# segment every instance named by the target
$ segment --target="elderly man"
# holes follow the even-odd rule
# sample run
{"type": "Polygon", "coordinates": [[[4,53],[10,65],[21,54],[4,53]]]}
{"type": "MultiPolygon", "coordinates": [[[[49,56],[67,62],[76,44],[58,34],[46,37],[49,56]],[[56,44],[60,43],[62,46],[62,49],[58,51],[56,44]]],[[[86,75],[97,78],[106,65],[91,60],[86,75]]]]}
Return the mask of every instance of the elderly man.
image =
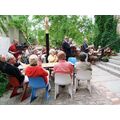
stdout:
{"type": "Polygon", "coordinates": [[[18,58],[18,57],[21,53],[22,52],[18,50],[17,47],[19,43],[19,41],[18,40],[14,40],[12,45],[10,46],[8,51],[16,57],[14,58],[18,58]]]}
{"type": "Polygon", "coordinates": [[[5,56],[1,55],[0,56],[0,71],[3,72],[4,66],[6,60],[5,56]]]}
{"type": "Polygon", "coordinates": [[[11,75],[17,78],[20,84],[22,84],[25,78],[24,74],[23,76],[20,70],[15,66],[14,65],[16,62],[16,58],[12,55],[8,55],[7,58],[7,62],[4,62],[3,68],[2,72],[7,73],[5,74],[11,75]]]}
{"type": "Polygon", "coordinates": [[[69,42],[69,39],[66,35],[62,44],[62,48],[63,50],[66,54],[66,60],[67,60],[69,59],[67,58],[71,56],[71,50],[69,42]]]}

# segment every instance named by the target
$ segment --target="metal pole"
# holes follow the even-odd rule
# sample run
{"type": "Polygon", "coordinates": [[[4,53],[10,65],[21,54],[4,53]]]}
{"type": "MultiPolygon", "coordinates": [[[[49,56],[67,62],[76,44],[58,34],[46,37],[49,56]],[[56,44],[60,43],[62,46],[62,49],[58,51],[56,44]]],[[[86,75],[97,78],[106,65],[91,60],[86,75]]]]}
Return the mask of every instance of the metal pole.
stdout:
{"type": "Polygon", "coordinates": [[[47,52],[46,59],[47,64],[48,62],[49,50],[49,33],[46,33],[46,54],[47,52]]]}
{"type": "Polygon", "coordinates": [[[45,18],[45,22],[44,20],[45,24],[45,30],[46,32],[45,31],[46,35],[46,62],[48,63],[49,50],[49,20],[47,16],[45,18]]]}

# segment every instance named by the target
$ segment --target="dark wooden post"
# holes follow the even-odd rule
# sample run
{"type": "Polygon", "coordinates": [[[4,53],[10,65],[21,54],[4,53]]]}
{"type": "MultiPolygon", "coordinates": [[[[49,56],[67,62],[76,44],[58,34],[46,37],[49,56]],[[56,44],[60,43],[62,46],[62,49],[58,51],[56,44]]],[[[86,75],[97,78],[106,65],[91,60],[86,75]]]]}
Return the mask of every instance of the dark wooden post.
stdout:
{"type": "Polygon", "coordinates": [[[46,16],[44,21],[45,23],[45,32],[46,36],[45,34],[46,38],[46,62],[48,63],[49,50],[49,22],[48,24],[49,20],[47,16],[46,16]]]}

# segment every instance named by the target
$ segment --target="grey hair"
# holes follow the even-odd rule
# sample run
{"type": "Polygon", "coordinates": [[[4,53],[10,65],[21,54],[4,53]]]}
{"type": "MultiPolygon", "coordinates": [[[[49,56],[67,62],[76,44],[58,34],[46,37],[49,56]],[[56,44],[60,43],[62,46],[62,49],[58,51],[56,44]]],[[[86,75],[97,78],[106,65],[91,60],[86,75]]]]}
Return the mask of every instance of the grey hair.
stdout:
{"type": "Polygon", "coordinates": [[[55,49],[50,49],[49,54],[55,53],[56,52],[55,49]]]}
{"type": "Polygon", "coordinates": [[[32,54],[29,58],[29,62],[31,66],[36,66],[38,61],[38,56],[34,54],[32,54]]]}
{"type": "Polygon", "coordinates": [[[14,55],[10,53],[9,52],[6,56],[6,60],[8,63],[10,59],[15,57],[14,56],[14,55]]]}

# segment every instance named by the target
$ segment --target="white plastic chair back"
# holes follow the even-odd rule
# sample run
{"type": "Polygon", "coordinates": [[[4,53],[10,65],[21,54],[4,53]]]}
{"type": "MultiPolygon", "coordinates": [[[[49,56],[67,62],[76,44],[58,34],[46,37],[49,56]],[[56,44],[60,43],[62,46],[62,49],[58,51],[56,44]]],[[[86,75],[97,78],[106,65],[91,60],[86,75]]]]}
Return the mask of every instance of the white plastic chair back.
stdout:
{"type": "Polygon", "coordinates": [[[67,85],[72,83],[72,78],[71,80],[70,74],[59,73],[55,73],[55,83],[59,85],[67,85]]]}
{"type": "Polygon", "coordinates": [[[91,80],[92,78],[92,71],[88,70],[79,70],[78,72],[77,70],[76,77],[77,79],[82,80],[91,80]]]}

